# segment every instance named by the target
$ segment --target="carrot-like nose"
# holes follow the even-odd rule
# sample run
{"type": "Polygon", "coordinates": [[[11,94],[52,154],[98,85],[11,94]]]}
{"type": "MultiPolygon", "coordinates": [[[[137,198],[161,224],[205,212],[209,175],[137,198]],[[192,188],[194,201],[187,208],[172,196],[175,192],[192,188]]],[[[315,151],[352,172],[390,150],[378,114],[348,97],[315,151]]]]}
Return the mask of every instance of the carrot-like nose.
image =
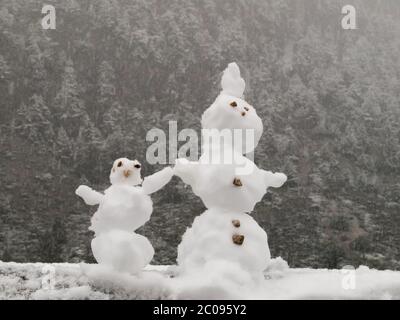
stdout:
{"type": "Polygon", "coordinates": [[[129,170],[124,170],[123,173],[126,178],[127,178],[131,175],[131,171],[129,170]]]}

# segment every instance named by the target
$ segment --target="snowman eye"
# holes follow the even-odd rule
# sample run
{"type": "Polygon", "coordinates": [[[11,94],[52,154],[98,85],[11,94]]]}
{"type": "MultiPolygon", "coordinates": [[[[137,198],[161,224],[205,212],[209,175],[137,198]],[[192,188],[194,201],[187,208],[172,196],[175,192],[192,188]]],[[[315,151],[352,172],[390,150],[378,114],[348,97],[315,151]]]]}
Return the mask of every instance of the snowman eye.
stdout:
{"type": "Polygon", "coordinates": [[[122,161],[120,161],[117,166],[120,167],[122,166],[122,161]]]}
{"type": "Polygon", "coordinates": [[[137,164],[133,166],[138,169],[141,168],[141,165],[137,164]]]}
{"type": "Polygon", "coordinates": [[[234,101],[230,103],[230,106],[233,107],[237,107],[237,103],[234,101]]]}

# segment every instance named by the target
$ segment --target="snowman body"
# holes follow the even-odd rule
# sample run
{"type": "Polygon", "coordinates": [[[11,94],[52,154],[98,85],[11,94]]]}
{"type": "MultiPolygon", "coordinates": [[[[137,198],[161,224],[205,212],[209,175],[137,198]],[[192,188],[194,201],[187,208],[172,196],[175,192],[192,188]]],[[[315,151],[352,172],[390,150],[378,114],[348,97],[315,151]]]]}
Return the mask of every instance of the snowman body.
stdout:
{"type": "Polygon", "coordinates": [[[147,238],[134,232],[137,229],[146,223],[150,219],[153,208],[151,198],[143,192],[142,188],[134,186],[117,184],[109,187],[105,192],[103,200],[100,204],[98,209],[91,220],[91,225],[89,229],[95,232],[95,237],[91,243],[92,252],[97,262],[102,265],[107,266],[121,272],[127,272],[133,274],[139,273],[152,259],[155,251],[147,238]]]}
{"type": "Polygon", "coordinates": [[[132,232],[145,224],[150,218],[153,210],[151,197],[145,194],[141,187],[127,185],[121,184],[123,185],[112,185],[105,191],[103,199],[91,220],[91,225],[89,229],[95,232],[96,236],[114,229],[123,231],[132,232]]]}
{"type": "Polygon", "coordinates": [[[224,72],[221,83],[222,91],[216,100],[204,113],[202,117],[202,128],[208,130],[217,130],[217,133],[225,130],[229,132],[238,131],[243,138],[248,130],[252,130],[251,139],[227,140],[222,143],[217,139],[206,140],[203,144],[203,152],[198,162],[190,162],[184,159],[177,159],[174,171],[186,184],[190,185],[194,193],[199,196],[208,210],[194,219],[192,227],[187,229],[178,248],[177,262],[183,273],[198,272],[202,270],[207,274],[214,269],[223,273],[230,268],[237,270],[229,273],[234,276],[239,269],[248,274],[250,278],[257,281],[262,277],[270,259],[267,234],[250,215],[257,203],[262,200],[269,187],[277,188],[283,185],[287,178],[283,173],[274,173],[260,169],[250,160],[242,155],[253,151],[259,142],[263,129],[262,121],[257,115],[255,109],[243,99],[244,81],[240,76],[239,68],[233,62],[224,72]],[[211,267],[216,265],[221,266],[217,268],[211,267]]]}
{"type": "Polygon", "coordinates": [[[267,234],[250,215],[257,203],[262,200],[269,187],[280,187],[286,180],[286,176],[280,173],[274,173],[260,169],[250,160],[236,153],[236,161],[229,164],[215,164],[204,161],[210,158],[204,153],[199,161],[194,163],[181,159],[176,162],[175,174],[191,187],[194,193],[199,196],[208,210],[196,218],[191,227],[187,229],[178,248],[177,262],[183,272],[189,272],[194,269],[201,268],[212,261],[221,260],[238,265],[245,271],[249,273],[253,279],[259,279],[267,266],[270,259],[270,254],[267,234]]]}
{"type": "Polygon", "coordinates": [[[262,200],[269,187],[280,187],[286,179],[285,175],[281,173],[274,173],[260,169],[252,161],[231,149],[228,151],[226,145],[223,150],[226,155],[231,155],[230,160],[225,163],[221,161],[217,163],[209,160],[213,157],[209,153],[217,154],[222,152],[219,148],[210,148],[202,154],[198,162],[190,162],[184,159],[178,159],[174,169],[175,175],[179,176],[186,184],[190,185],[193,191],[203,202],[206,207],[210,209],[216,208],[225,211],[251,213],[258,202],[262,200]]]}

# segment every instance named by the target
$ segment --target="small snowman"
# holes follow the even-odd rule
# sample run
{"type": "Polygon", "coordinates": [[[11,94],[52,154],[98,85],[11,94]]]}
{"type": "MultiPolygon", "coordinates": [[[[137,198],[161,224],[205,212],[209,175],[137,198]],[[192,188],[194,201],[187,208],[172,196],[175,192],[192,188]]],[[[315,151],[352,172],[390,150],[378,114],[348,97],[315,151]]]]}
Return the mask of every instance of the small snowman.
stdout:
{"type": "Polygon", "coordinates": [[[191,228],[187,229],[178,248],[177,261],[182,274],[197,273],[202,269],[208,279],[211,272],[219,272],[215,279],[223,278],[227,276],[236,281],[242,282],[251,279],[256,282],[263,278],[263,272],[269,263],[270,257],[267,234],[250,215],[256,205],[263,197],[270,187],[279,188],[286,182],[287,178],[283,173],[275,173],[259,169],[254,162],[242,155],[253,151],[259,142],[263,129],[262,121],[258,116],[255,109],[243,99],[245,83],[241,77],[239,67],[232,62],[224,72],[221,83],[222,91],[215,101],[204,113],[202,117],[202,128],[221,132],[225,130],[238,131],[244,135],[246,130],[253,130],[253,139],[227,140],[227,143],[215,143],[215,140],[203,142],[203,153],[198,162],[190,162],[185,159],[178,159],[173,172],[181,178],[183,182],[191,186],[194,193],[201,198],[208,210],[195,219],[191,228]],[[218,155],[219,162],[212,161],[214,155],[218,155]],[[238,276],[237,270],[241,270],[246,276],[238,276]],[[229,159],[223,156],[230,155],[229,159]]]}
{"type": "Polygon", "coordinates": [[[149,220],[153,210],[152,201],[149,195],[159,190],[171,180],[173,173],[172,168],[166,168],[142,180],[141,175],[141,164],[136,160],[130,160],[126,158],[122,158],[115,161],[111,170],[110,177],[111,186],[102,194],[84,185],[77,187],[76,194],[82,198],[87,205],[100,205],[91,220],[91,225],[89,229],[95,232],[95,237],[91,243],[93,255],[99,264],[109,267],[117,271],[137,274],[153,259],[154,249],[147,238],[134,232],[149,220]]]}

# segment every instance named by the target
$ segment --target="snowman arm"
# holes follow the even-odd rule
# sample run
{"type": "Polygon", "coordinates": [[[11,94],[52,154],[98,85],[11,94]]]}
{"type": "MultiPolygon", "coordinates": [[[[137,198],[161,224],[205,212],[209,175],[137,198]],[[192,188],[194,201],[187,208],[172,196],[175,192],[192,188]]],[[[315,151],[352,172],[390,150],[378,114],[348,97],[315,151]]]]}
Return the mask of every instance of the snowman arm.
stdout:
{"type": "Polygon", "coordinates": [[[145,194],[149,195],[156,192],[165,186],[172,178],[173,174],[173,170],[171,167],[167,167],[160,171],[155,173],[154,174],[144,178],[142,185],[143,190],[145,194]]]}
{"type": "Polygon", "coordinates": [[[98,192],[87,186],[83,185],[81,185],[76,189],[75,194],[82,198],[87,205],[95,205],[100,204],[104,195],[98,192]]]}
{"type": "Polygon", "coordinates": [[[188,160],[184,158],[178,158],[180,159],[176,159],[174,170],[173,168],[174,175],[178,176],[184,183],[193,186],[196,182],[196,177],[199,169],[198,168],[199,162],[191,161],[188,160]]]}
{"type": "Polygon", "coordinates": [[[264,179],[264,181],[266,185],[267,189],[269,187],[278,188],[282,186],[287,180],[287,176],[285,174],[281,173],[274,173],[270,171],[261,170],[263,171],[264,179]]]}

